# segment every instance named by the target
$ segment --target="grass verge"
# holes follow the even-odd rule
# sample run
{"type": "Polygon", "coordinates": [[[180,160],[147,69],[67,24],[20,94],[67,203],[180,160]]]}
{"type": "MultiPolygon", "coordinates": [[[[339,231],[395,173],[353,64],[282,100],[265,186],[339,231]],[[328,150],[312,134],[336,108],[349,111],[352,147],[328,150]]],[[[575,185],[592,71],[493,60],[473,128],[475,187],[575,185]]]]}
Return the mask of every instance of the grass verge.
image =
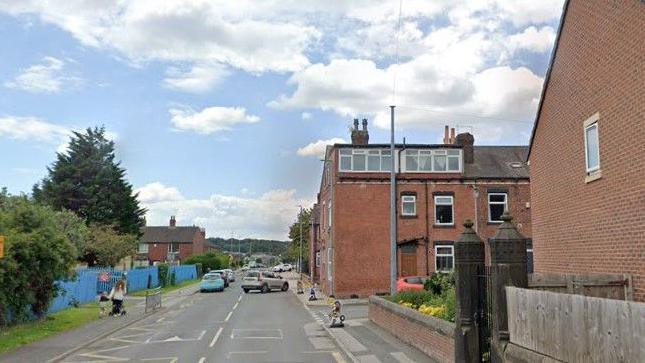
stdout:
{"type": "MultiPolygon", "coordinates": [[[[167,293],[185,287],[198,283],[201,279],[194,279],[192,280],[187,280],[175,285],[162,287],[161,291],[163,292],[161,293],[167,293]]],[[[129,296],[137,296],[141,297],[146,295],[146,290],[142,290],[129,294],[129,296]]]]}
{"type": "Polygon", "coordinates": [[[98,303],[91,303],[75,308],[70,308],[50,315],[40,320],[0,329],[0,354],[6,353],[23,345],[35,342],[45,338],[77,327],[86,324],[99,318],[98,303]]]}

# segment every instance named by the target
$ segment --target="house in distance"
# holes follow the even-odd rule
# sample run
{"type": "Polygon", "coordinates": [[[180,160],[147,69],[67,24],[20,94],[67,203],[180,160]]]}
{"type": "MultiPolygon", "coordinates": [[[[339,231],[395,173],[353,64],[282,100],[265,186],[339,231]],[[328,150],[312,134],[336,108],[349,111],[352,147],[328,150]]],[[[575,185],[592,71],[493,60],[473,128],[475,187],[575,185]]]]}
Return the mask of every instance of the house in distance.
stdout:
{"type": "Polygon", "coordinates": [[[147,226],[143,228],[143,235],[140,240],[136,257],[138,261],[143,261],[147,260],[150,265],[163,262],[178,263],[183,260],[192,255],[204,253],[211,249],[205,238],[206,233],[205,229],[195,226],[176,226],[176,217],[171,215],[168,226],[147,226]]]}

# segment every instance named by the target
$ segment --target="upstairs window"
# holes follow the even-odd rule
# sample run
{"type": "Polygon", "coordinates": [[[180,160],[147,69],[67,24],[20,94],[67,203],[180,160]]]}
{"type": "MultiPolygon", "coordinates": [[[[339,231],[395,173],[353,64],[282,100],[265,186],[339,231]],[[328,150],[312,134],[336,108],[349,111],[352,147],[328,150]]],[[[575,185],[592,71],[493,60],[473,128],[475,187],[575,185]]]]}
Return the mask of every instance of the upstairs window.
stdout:
{"type": "Polygon", "coordinates": [[[453,196],[434,196],[435,206],[435,224],[440,225],[454,225],[453,200],[453,196]]]}
{"type": "Polygon", "coordinates": [[[598,125],[599,115],[598,113],[585,121],[584,126],[585,151],[586,167],[586,171],[588,175],[592,174],[600,169],[599,141],[598,132],[598,125]]]}
{"type": "Polygon", "coordinates": [[[339,152],[340,159],[339,168],[340,171],[355,172],[387,172],[391,170],[391,165],[392,159],[390,150],[374,149],[340,149],[339,152]]]}
{"type": "Polygon", "coordinates": [[[444,244],[436,244],[435,247],[435,272],[449,272],[453,270],[454,264],[454,250],[453,245],[444,244]]]}
{"type": "Polygon", "coordinates": [[[179,243],[169,243],[168,248],[168,252],[171,253],[178,253],[179,251],[179,243]]]}
{"type": "Polygon", "coordinates": [[[149,251],[149,245],[146,243],[139,243],[138,246],[138,253],[148,253],[149,251]]]}
{"type": "Polygon", "coordinates": [[[401,198],[402,208],[401,206],[402,215],[405,216],[416,216],[416,196],[414,195],[402,195],[401,198]]]}
{"type": "Polygon", "coordinates": [[[461,172],[461,150],[457,149],[439,150],[425,150],[407,149],[405,152],[405,163],[404,170],[407,172],[461,172]]]}
{"type": "Polygon", "coordinates": [[[507,193],[489,193],[488,196],[489,222],[496,223],[502,223],[501,215],[508,209],[507,202],[507,193]]]}

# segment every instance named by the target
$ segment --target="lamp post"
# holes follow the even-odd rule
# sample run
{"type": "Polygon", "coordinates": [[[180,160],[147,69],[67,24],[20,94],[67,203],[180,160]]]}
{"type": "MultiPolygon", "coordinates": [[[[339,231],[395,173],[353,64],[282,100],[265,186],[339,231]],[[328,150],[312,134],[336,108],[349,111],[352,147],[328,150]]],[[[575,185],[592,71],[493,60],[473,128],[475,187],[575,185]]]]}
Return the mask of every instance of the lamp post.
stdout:
{"type": "Polygon", "coordinates": [[[395,105],[390,105],[391,113],[391,141],[390,145],[391,155],[391,162],[390,179],[391,183],[390,208],[390,292],[392,296],[396,294],[397,263],[396,244],[397,229],[396,218],[396,186],[395,163],[395,149],[394,126],[394,113],[395,105]]]}
{"type": "Polygon", "coordinates": [[[299,216],[298,215],[299,223],[299,232],[300,237],[299,256],[299,264],[298,262],[300,278],[302,278],[302,254],[303,248],[302,227],[302,215],[303,209],[301,205],[299,205],[300,209],[299,216]]]}

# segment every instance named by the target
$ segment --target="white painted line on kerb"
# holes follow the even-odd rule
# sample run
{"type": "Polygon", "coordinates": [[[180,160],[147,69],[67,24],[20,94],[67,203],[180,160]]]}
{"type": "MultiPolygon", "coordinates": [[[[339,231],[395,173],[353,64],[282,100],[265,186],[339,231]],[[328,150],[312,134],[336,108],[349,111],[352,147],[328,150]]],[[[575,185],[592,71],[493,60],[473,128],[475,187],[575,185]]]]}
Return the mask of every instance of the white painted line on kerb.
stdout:
{"type": "Polygon", "coordinates": [[[238,301],[239,303],[242,299],[243,295],[240,295],[238,299],[238,301]]]}
{"type": "Polygon", "coordinates": [[[223,327],[220,327],[212,340],[209,346],[210,347],[212,348],[215,344],[217,341],[223,330],[223,327]]]}
{"type": "Polygon", "coordinates": [[[233,312],[232,310],[231,313],[230,311],[224,321],[227,322],[228,322],[233,312]]]}
{"type": "Polygon", "coordinates": [[[204,363],[205,361],[205,357],[203,357],[197,362],[200,363],[204,363]]]}
{"type": "Polygon", "coordinates": [[[238,301],[233,307],[233,311],[234,310],[238,307],[239,303],[238,301]]]}

